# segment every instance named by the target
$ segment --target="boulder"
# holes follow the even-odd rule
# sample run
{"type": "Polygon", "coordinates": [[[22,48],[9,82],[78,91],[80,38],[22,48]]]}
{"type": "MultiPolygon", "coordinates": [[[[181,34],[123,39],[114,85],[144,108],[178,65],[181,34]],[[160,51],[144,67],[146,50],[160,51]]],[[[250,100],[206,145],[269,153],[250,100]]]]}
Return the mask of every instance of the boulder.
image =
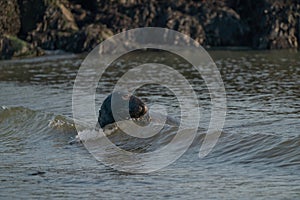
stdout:
{"type": "Polygon", "coordinates": [[[21,25],[20,20],[20,18],[19,13],[20,15],[19,7],[17,1],[18,0],[1,0],[0,3],[0,35],[7,34],[12,35],[16,35],[19,33],[21,25]]]}
{"type": "Polygon", "coordinates": [[[207,19],[207,22],[205,26],[206,40],[206,45],[217,46],[242,46],[247,45],[247,35],[249,31],[249,27],[241,21],[240,16],[233,10],[229,8],[225,7],[212,12],[207,19]]]}
{"type": "Polygon", "coordinates": [[[20,18],[21,25],[21,29],[18,35],[22,38],[26,39],[27,33],[36,29],[38,23],[42,21],[46,9],[46,5],[44,0],[19,0],[20,18]]]}
{"type": "Polygon", "coordinates": [[[138,27],[164,27],[179,31],[190,36],[204,46],[249,46],[259,49],[274,49],[299,48],[300,36],[300,0],[246,0],[242,1],[226,0],[197,1],[193,0],[161,1],[131,0],[122,0],[116,1],[102,0],[4,0],[0,2],[0,30],[2,58],[20,55],[29,51],[17,50],[16,45],[26,41],[26,49],[38,47],[49,50],[55,50],[59,49],[77,53],[89,51],[103,40],[119,32],[138,27]]]}
{"type": "Polygon", "coordinates": [[[204,31],[204,30],[197,17],[193,17],[189,15],[181,13],[182,12],[172,12],[171,13],[168,18],[167,24],[166,26],[171,29],[176,30],[180,32],[189,36],[201,44],[203,44],[206,39],[206,34],[204,31]]]}
{"type": "Polygon", "coordinates": [[[42,55],[44,54],[44,51],[37,47],[35,47],[32,45],[20,39],[15,36],[2,35],[1,37],[0,35],[0,59],[10,59],[13,57],[30,57],[42,55]]]}

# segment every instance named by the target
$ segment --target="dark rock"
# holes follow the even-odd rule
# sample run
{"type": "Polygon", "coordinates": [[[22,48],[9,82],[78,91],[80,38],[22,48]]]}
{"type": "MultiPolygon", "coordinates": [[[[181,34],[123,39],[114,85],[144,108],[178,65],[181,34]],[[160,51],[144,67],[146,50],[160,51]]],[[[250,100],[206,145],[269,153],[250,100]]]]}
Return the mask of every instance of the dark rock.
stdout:
{"type": "Polygon", "coordinates": [[[0,36],[0,59],[9,59],[13,57],[30,57],[42,55],[44,54],[43,50],[30,44],[14,36],[2,36],[4,35],[0,36]]]}
{"type": "Polygon", "coordinates": [[[181,12],[172,12],[169,16],[167,24],[166,23],[167,28],[173,29],[190,36],[195,40],[201,44],[203,44],[206,39],[206,35],[202,26],[197,18],[195,17],[190,16],[186,14],[182,14],[181,12]]]}
{"type": "Polygon", "coordinates": [[[216,11],[209,18],[207,25],[205,26],[206,38],[206,44],[213,46],[242,46],[247,45],[247,36],[249,29],[247,25],[240,20],[240,16],[233,10],[228,8],[224,8],[216,11]]]}
{"type": "Polygon", "coordinates": [[[95,15],[96,14],[88,10],[83,9],[82,5],[78,4],[75,4],[70,6],[70,10],[72,13],[77,24],[80,29],[88,24],[94,23],[93,22],[95,15]]]}
{"type": "Polygon", "coordinates": [[[42,22],[38,23],[36,29],[28,34],[27,39],[28,41],[33,43],[35,46],[39,46],[43,48],[48,50],[63,49],[68,49],[68,46],[71,41],[70,39],[79,29],[73,16],[69,9],[65,5],[61,4],[52,4],[47,7],[42,22]]]}
{"type": "Polygon", "coordinates": [[[43,0],[18,0],[18,2],[20,10],[20,15],[21,29],[18,35],[25,39],[27,35],[27,33],[35,29],[37,25],[37,23],[41,22],[46,9],[46,6],[43,0]]]}
{"type": "Polygon", "coordinates": [[[113,1],[107,0],[5,0],[0,2],[0,12],[1,58],[8,58],[19,54],[13,47],[11,40],[4,35],[17,36],[33,48],[39,47],[49,50],[55,50],[59,49],[78,53],[90,50],[103,40],[119,32],[138,27],[164,27],[179,31],[190,36],[201,44],[207,46],[250,46],[261,49],[299,48],[300,36],[300,0],[246,0],[242,1],[228,0],[204,0],[200,1],[188,0],[166,1],[126,0],[113,1]]]}
{"type": "Polygon", "coordinates": [[[47,173],[43,171],[42,171],[38,171],[28,174],[32,176],[43,175],[47,173]]]}
{"type": "Polygon", "coordinates": [[[1,0],[0,3],[0,35],[6,34],[11,35],[16,35],[19,33],[21,25],[19,15],[19,7],[17,1],[18,0],[1,0]]]}
{"type": "Polygon", "coordinates": [[[98,24],[91,24],[84,28],[84,34],[85,36],[83,46],[81,47],[81,51],[89,51],[91,50],[97,45],[104,40],[112,36],[113,36],[113,32],[104,25],[98,24]]]}
{"type": "Polygon", "coordinates": [[[283,1],[281,0],[267,0],[261,1],[257,0],[253,1],[246,1],[238,1],[238,3],[232,3],[236,1],[231,1],[232,7],[237,10],[237,12],[241,13],[241,19],[245,22],[249,24],[250,30],[250,38],[252,41],[252,47],[260,49],[278,49],[295,48],[299,48],[299,37],[296,32],[297,26],[297,18],[300,14],[300,2],[296,0],[283,1]]]}
{"type": "Polygon", "coordinates": [[[11,42],[7,37],[1,36],[0,37],[0,59],[8,59],[12,58],[13,54],[14,54],[14,50],[12,46],[11,42]]]}

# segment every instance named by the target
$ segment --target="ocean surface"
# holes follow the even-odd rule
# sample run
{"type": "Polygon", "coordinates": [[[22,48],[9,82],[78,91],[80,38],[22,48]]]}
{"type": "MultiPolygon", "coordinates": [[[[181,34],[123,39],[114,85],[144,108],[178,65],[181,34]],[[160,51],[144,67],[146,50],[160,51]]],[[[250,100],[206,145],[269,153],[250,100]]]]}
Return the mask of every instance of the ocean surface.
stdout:
{"type": "MultiPolygon", "coordinates": [[[[191,147],[178,159],[170,165],[155,172],[141,174],[121,172],[97,160],[85,147],[83,143],[75,142],[78,133],[73,122],[72,103],[72,91],[77,72],[85,56],[72,54],[50,55],[43,57],[0,62],[0,199],[73,199],[77,198],[98,199],[300,199],[300,53],[289,51],[210,51],[210,55],[214,60],[220,72],[225,86],[227,99],[227,114],[223,131],[215,147],[205,158],[199,158],[198,153],[210,120],[211,104],[210,96],[205,83],[197,73],[189,68],[187,63],[162,52],[139,53],[118,59],[104,75],[100,81],[95,99],[96,105],[100,109],[101,99],[107,96],[120,76],[125,72],[127,66],[136,65],[146,62],[164,63],[173,67],[188,79],[196,92],[199,103],[201,114],[198,133],[191,147]]],[[[168,115],[180,119],[181,112],[177,100],[169,89],[153,85],[148,85],[136,91],[136,95],[143,99],[148,105],[160,105],[165,107],[168,115]]],[[[155,137],[148,146],[149,141],[125,140],[115,132],[112,136],[112,142],[123,142],[125,148],[145,151],[162,148],[165,144],[164,137],[155,137]]],[[[176,135],[176,129],[170,128],[165,131],[165,135],[176,135]]]]}

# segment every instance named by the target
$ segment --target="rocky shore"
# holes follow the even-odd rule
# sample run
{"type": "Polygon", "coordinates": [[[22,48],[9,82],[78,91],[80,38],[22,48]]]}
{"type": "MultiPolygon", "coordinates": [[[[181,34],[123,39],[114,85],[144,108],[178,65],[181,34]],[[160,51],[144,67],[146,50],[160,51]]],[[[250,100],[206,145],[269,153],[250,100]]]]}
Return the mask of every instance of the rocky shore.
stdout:
{"type": "Polygon", "coordinates": [[[299,49],[300,39],[300,0],[203,0],[199,1],[183,0],[168,1],[122,0],[88,0],[2,0],[0,4],[0,59],[10,59],[14,57],[34,56],[43,55],[44,50],[61,50],[78,53],[90,51],[100,42],[113,35],[122,31],[138,27],[164,27],[176,30],[189,35],[205,47],[225,47],[232,46],[249,47],[255,49],[299,49]]]}

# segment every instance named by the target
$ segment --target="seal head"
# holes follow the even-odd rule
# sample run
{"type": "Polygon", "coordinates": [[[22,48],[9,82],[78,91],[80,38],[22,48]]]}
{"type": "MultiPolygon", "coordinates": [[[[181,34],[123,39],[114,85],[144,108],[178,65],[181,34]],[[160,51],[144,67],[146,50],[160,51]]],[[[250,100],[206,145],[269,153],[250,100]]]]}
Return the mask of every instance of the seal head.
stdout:
{"type": "Polygon", "coordinates": [[[129,118],[136,119],[137,119],[145,115],[148,111],[148,109],[146,105],[142,100],[135,96],[127,93],[121,92],[115,92],[111,94],[103,101],[103,103],[99,111],[98,122],[101,128],[104,128],[106,125],[111,124],[117,121],[128,120],[129,118]],[[114,113],[113,115],[113,111],[114,109],[114,113]],[[129,115],[128,113],[129,110],[129,115]]]}

